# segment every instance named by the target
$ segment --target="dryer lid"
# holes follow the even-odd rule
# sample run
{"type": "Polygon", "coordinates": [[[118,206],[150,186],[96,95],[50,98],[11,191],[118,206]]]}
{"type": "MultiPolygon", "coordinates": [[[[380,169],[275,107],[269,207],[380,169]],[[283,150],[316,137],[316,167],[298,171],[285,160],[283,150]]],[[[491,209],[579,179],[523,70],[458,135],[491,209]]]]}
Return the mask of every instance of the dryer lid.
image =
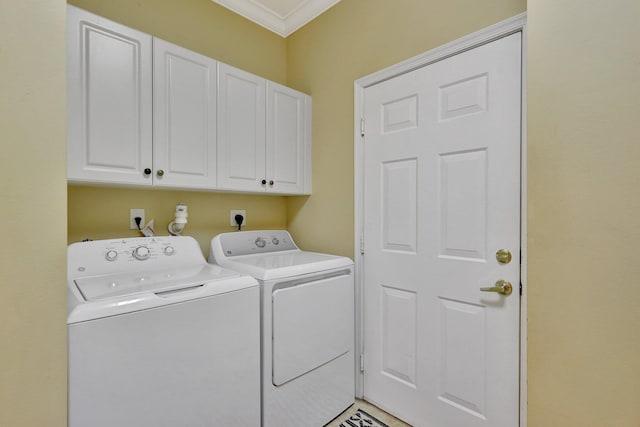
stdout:
{"type": "Polygon", "coordinates": [[[221,266],[249,275],[263,281],[267,280],[282,279],[322,272],[335,269],[352,267],[353,263],[350,259],[345,257],[319,253],[297,250],[293,250],[273,253],[239,256],[231,258],[215,259],[221,266]]]}

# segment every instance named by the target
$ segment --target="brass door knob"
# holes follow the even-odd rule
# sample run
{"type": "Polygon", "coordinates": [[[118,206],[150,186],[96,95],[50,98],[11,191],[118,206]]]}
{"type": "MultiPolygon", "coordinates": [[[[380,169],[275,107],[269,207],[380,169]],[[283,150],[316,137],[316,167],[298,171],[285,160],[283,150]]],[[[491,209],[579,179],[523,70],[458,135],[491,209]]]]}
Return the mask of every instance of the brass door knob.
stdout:
{"type": "Polygon", "coordinates": [[[160,177],[162,177],[164,175],[164,171],[161,169],[157,171],[157,175],[160,177]]]}
{"type": "Polygon", "coordinates": [[[507,281],[503,280],[498,280],[493,287],[484,287],[480,288],[480,291],[485,292],[495,292],[507,296],[511,294],[513,289],[511,283],[507,281]]]}
{"type": "Polygon", "coordinates": [[[512,256],[511,252],[506,249],[499,249],[496,253],[496,258],[499,263],[503,264],[507,264],[512,260],[512,256]]]}

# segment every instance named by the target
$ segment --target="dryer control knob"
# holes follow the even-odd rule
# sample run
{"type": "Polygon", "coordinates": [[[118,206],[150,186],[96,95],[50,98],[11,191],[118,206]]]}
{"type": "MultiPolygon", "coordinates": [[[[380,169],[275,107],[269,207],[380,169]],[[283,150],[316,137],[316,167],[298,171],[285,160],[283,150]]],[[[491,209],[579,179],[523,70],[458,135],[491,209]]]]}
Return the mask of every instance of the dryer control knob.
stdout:
{"type": "Polygon", "coordinates": [[[170,246],[166,246],[163,251],[165,255],[170,256],[175,254],[175,250],[174,247],[170,246]]]}
{"type": "Polygon", "coordinates": [[[272,243],[275,245],[278,245],[280,242],[278,238],[277,237],[273,237],[272,239],[272,243]]]}
{"type": "Polygon", "coordinates": [[[145,246],[139,246],[133,251],[133,255],[135,259],[143,261],[143,260],[147,260],[150,257],[151,253],[149,249],[145,246]]]}
{"type": "Polygon", "coordinates": [[[258,237],[255,241],[256,246],[260,248],[264,248],[266,244],[266,243],[265,239],[261,237],[258,237]]]}
{"type": "Polygon", "coordinates": [[[105,257],[107,261],[114,261],[117,259],[118,255],[117,251],[113,250],[108,250],[105,256],[105,257]]]}

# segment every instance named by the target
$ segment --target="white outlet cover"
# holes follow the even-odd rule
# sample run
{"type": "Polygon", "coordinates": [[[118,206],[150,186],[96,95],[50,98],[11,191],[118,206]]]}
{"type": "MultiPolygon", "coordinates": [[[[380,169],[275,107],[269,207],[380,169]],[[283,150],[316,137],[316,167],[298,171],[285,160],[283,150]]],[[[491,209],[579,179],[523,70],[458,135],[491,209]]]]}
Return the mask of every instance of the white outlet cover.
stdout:
{"type": "Polygon", "coordinates": [[[247,221],[246,210],[231,210],[230,213],[230,225],[233,226],[237,226],[237,224],[235,220],[235,215],[242,215],[244,218],[242,225],[243,227],[247,225],[247,221]]]}
{"type": "Polygon", "coordinates": [[[142,229],[145,225],[145,210],[143,209],[137,209],[131,208],[130,211],[130,229],[135,230],[139,229],[135,221],[135,217],[140,217],[142,218],[140,226],[142,229]]]}

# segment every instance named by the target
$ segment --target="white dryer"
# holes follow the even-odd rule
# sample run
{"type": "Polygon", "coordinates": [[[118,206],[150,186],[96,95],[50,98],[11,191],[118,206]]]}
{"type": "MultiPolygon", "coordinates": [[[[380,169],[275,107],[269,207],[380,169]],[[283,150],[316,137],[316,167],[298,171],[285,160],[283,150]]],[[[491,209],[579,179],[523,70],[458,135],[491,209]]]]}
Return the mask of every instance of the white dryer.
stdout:
{"type": "Polygon", "coordinates": [[[354,347],[354,288],[353,263],[349,258],[299,250],[286,230],[271,231],[249,231],[220,234],[212,238],[209,261],[226,268],[252,276],[260,281],[262,296],[262,427],[318,427],[326,424],[354,402],[355,390],[354,347]]]}
{"type": "Polygon", "coordinates": [[[71,244],[68,249],[69,427],[177,427],[243,426],[256,427],[260,426],[259,286],[255,279],[207,263],[197,242],[189,237],[157,237],[103,240],[71,244]]]}

